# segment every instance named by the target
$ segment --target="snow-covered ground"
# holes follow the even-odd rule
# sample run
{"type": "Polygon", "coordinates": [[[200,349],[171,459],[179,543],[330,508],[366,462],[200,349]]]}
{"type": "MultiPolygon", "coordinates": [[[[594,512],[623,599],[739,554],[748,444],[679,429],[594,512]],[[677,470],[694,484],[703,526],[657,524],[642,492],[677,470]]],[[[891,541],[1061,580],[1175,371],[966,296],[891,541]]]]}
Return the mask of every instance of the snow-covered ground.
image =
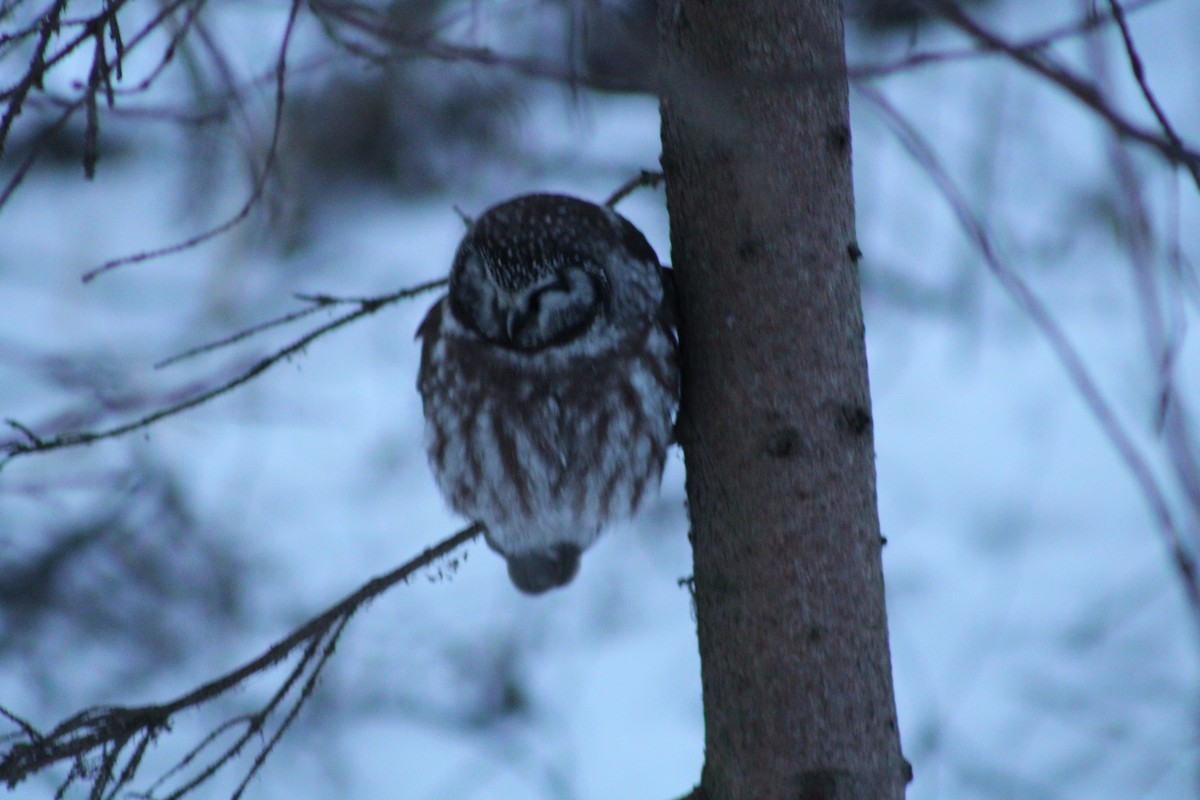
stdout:
{"type": "MultiPolygon", "coordinates": [[[[893,141],[868,103],[855,98],[855,178],[863,265],[893,659],[904,748],[916,771],[910,798],[1184,798],[1198,795],[1199,641],[1157,529],[1134,482],[1036,329],[990,276],[930,182],[893,141]],[[879,276],[903,276],[901,290],[879,276]]],[[[136,517],[116,537],[150,514],[145,544],[160,558],[182,560],[145,614],[166,644],[156,651],[111,619],[112,636],[50,616],[0,615],[0,704],[45,727],[86,705],[161,701],[248,658],[310,614],[461,526],[440,501],[423,460],[413,332],[432,296],[391,308],[316,341],[302,354],[227,396],[125,439],[13,461],[0,475],[0,565],[39,549],[52,534],[82,520],[136,517]],[[152,543],[164,497],[180,508],[182,540],[152,543]],[[207,581],[218,563],[231,571],[230,606],[207,581]],[[170,492],[146,476],[170,475],[170,492]]],[[[680,455],[674,455],[660,496],[637,521],[604,536],[569,589],[533,601],[514,592],[497,557],[475,544],[454,576],[397,587],[355,616],[311,704],[252,786],[251,798],[665,798],[681,796],[697,781],[704,754],[699,671],[688,592],[676,582],[690,573],[680,455]]],[[[453,205],[469,214],[524,190],[557,190],[597,199],[659,157],[657,106],[650,98],[583,97],[544,87],[533,91],[517,126],[529,159],[463,176],[463,191],[414,202],[373,190],[319,203],[307,246],[288,255],[250,226],[180,256],[129,266],[84,286],[78,276],[104,259],[173,241],[202,225],[185,211],[195,171],[167,132],[83,182],[76,171],[35,174],[0,212],[0,413],[46,434],[128,420],[155,398],[213,378],[287,343],[336,309],[229,349],[156,371],[154,361],[299,306],[292,292],[374,295],[445,274],[462,227],[453,205]],[[100,418],[78,416],[98,404],[109,410],[100,418]]],[[[1051,308],[1165,486],[1171,486],[1163,445],[1154,434],[1155,385],[1124,255],[1104,217],[1114,183],[1102,127],[1057,91],[997,59],[919,70],[875,84],[922,130],[989,225],[1004,258],[1051,308]]],[[[1183,137],[1200,142],[1200,55],[1193,44],[1200,8],[1174,0],[1133,17],[1150,78],[1183,137]]],[[[1134,150],[1159,235],[1177,212],[1183,253],[1200,258],[1198,190],[1134,150]]],[[[237,693],[209,715],[185,715],[159,745],[164,767],[220,720],[273,690],[266,680],[237,693]]],[[[642,191],[620,207],[669,259],[662,195],[642,191]]],[[[104,562],[72,582],[72,597],[129,601],[117,588],[129,575],[104,562]]],[[[1016,36],[1069,20],[1075,4],[1058,3],[1038,20],[1012,13],[993,22],[1016,36]]],[[[1177,361],[1176,385],[1194,405],[1200,392],[1200,360],[1190,334],[1177,361]]],[[[877,61],[904,48],[852,39],[851,60],[877,61]]],[[[55,775],[21,785],[14,798],[52,797],[55,775]]],[[[214,220],[240,202],[231,183],[207,210],[214,220]]],[[[1120,81],[1122,107],[1146,121],[1134,88],[1120,81]]],[[[1106,37],[1114,75],[1125,71],[1118,39],[1106,37]]],[[[916,43],[930,49],[955,41],[934,29],[916,43]]],[[[199,795],[219,798],[248,765],[199,795]]],[[[1078,43],[1060,50],[1075,65],[1086,63],[1078,43]]]]}

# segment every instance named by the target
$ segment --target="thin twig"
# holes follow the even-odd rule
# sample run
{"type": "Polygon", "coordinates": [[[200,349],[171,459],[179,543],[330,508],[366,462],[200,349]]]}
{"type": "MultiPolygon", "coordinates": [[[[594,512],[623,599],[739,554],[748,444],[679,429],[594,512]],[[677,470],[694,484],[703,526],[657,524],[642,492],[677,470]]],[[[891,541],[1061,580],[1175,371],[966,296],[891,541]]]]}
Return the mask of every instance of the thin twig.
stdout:
{"type": "Polygon", "coordinates": [[[23,424],[13,419],[6,419],[5,423],[21,433],[31,442],[33,446],[41,446],[44,442],[33,431],[23,424]]]}
{"type": "Polygon", "coordinates": [[[302,0],[293,0],[289,12],[276,65],[276,83],[274,116],[271,139],[263,166],[255,178],[250,195],[235,214],[220,224],[168,246],[111,259],[83,274],[82,279],[85,284],[99,276],[120,267],[179,253],[200,245],[234,228],[247,219],[263,195],[278,155],[286,96],[287,57],[297,16],[302,0]]]}
{"type": "Polygon", "coordinates": [[[0,704],[0,714],[18,726],[31,741],[40,741],[44,739],[43,735],[30,723],[21,717],[12,712],[0,704]]]}
{"type": "MultiPolygon", "coordinates": [[[[939,65],[964,60],[1000,55],[1005,51],[982,45],[973,47],[958,48],[939,51],[913,53],[891,62],[872,64],[856,64],[848,66],[848,75],[853,80],[879,78],[909,71],[917,67],[928,65],[939,65]]],[[[1112,14],[1088,14],[1078,21],[1053,28],[1035,36],[1010,44],[1013,50],[1025,52],[1038,52],[1058,42],[1086,33],[1111,21],[1112,14]]],[[[1133,13],[1158,3],[1163,0],[1135,0],[1125,9],[1127,13],[1133,13]]]]}
{"type": "Polygon", "coordinates": [[[943,167],[926,140],[884,96],[868,86],[858,85],[855,89],[881,111],[883,119],[903,147],[933,182],[948,204],[964,232],[974,244],[991,272],[1044,337],[1078,393],[1127,467],[1141,491],[1167,547],[1192,609],[1193,622],[1200,627],[1200,584],[1196,560],[1184,543],[1164,493],[1159,486],[1149,465],[1121,424],[1115,412],[1104,397],[1075,348],[1049,312],[1024,281],[996,253],[986,228],[943,167]]]}
{"type": "Polygon", "coordinates": [[[195,745],[179,760],[150,785],[144,792],[140,792],[136,796],[147,800],[153,796],[154,791],[167,781],[184,770],[211,744],[227,731],[237,725],[252,725],[254,715],[242,714],[225,721],[211,731],[195,745]]]}
{"type": "Polygon", "coordinates": [[[1068,93],[1093,111],[1122,136],[1139,142],[1156,150],[1171,163],[1187,165],[1189,169],[1200,163],[1200,152],[1183,144],[1161,136],[1136,124],[1117,111],[1104,97],[1095,85],[1071,72],[1067,67],[1054,61],[1046,53],[1020,49],[974,20],[955,4],[946,0],[912,0],[950,23],[987,48],[1007,54],[1017,63],[1038,74],[1068,93]]]}
{"type": "Polygon", "coordinates": [[[628,86],[608,75],[596,72],[582,77],[571,64],[564,66],[557,61],[544,58],[504,54],[487,47],[468,45],[440,38],[430,32],[416,34],[396,26],[383,9],[373,8],[363,3],[344,3],[327,0],[308,0],[308,8],[324,29],[331,41],[362,59],[378,64],[410,60],[415,56],[456,64],[465,63],[506,69],[528,78],[578,85],[599,90],[628,91],[628,86]],[[368,40],[386,46],[384,50],[374,51],[343,36],[337,28],[338,23],[368,40]]]}
{"type": "Polygon", "coordinates": [[[604,205],[609,208],[613,208],[626,197],[639,188],[655,188],[665,180],[665,174],[660,171],[641,170],[639,174],[624,183],[611,195],[605,200],[604,205]]]}
{"type": "MultiPolygon", "coordinates": [[[[1142,61],[1136,47],[1122,7],[1119,0],[1108,0],[1113,17],[1121,33],[1130,66],[1144,99],[1154,114],[1167,138],[1180,153],[1185,152],[1187,148],[1162,108],[1155,95],[1149,86],[1142,61]]],[[[1200,189],[1200,160],[1193,159],[1183,162],[1200,189]]]]}
{"type": "Polygon", "coordinates": [[[196,356],[214,351],[229,346],[261,332],[299,320],[321,310],[321,306],[310,306],[310,307],[290,312],[279,317],[256,324],[248,328],[218,340],[194,347],[153,364],[154,369],[161,369],[196,356]]]}
{"type": "Polygon", "coordinates": [[[313,667],[297,699],[274,733],[256,756],[251,766],[233,794],[230,800],[239,800],[249,783],[262,767],[303,706],[311,696],[316,684],[328,661],[335,651],[337,643],[351,616],[346,613],[328,635],[320,656],[313,667]]]}
{"type": "Polygon", "coordinates": [[[14,442],[0,443],[0,451],[6,454],[0,461],[0,470],[15,458],[32,454],[85,445],[122,436],[208,402],[250,381],[274,365],[303,351],[311,342],[328,333],[361,318],[375,313],[386,306],[442,286],[446,283],[445,279],[439,279],[378,297],[363,300],[356,309],[319,326],[275,353],[259,360],[233,377],[215,386],[126,423],[98,431],[70,432],[43,439],[36,443],[14,442]]]}
{"type": "Polygon", "coordinates": [[[236,740],[231,744],[216,758],[203,767],[197,774],[166,796],[163,800],[179,800],[209,779],[240,754],[253,737],[261,733],[271,715],[288,694],[306,670],[316,654],[325,631],[321,631],[311,637],[297,664],[291,669],[288,675],[269,700],[257,711],[250,715],[246,728],[236,740]]]}
{"type": "MultiPolygon", "coordinates": [[[[1191,512],[1189,531],[1192,550],[1200,546],[1200,464],[1197,460],[1187,407],[1175,381],[1175,362],[1182,343],[1180,331],[1172,331],[1163,308],[1158,278],[1163,273],[1155,263],[1153,228],[1134,163],[1124,148],[1114,139],[1109,148],[1118,180],[1120,201],[1127,205],[1126,216],[1129,220],[1127,240],[1130,265],[1150,357],[1155,368],[1157,387],[1156,429],[1164,442],[1173,471],[1191,512]]],[[[1146,83],[1144,72],[1131,35],[1117,4],[1114,10],[1124,38],[1128,60],[1146,99],[1169,136],[1177,136],[1146,83]]],[[[1098,74],[1107,74],[1104,52],[1100,42],[1092,40],[1089,54],[1098,74]]],[[[1178,318],[1181,327],[1185,318],[1180,310],[1178,318]]]]}
{"type": "MultiPolygon", "coordinates": [[[[52,7],[45,12],[40,21],[39,37],[28,67],[23,77],[13,89],[6,92],[8,105],[4,113],[0,118],[0,156],[2,156],[9,132],[16,119],[21,113],[24,101],[32,89],[41,85],[46,71],[51,65],[46,59],[46,53],[52,37],[57,34],[60,19],[67,5],[67,0],[56,0],[52,7]]],[[[80,41],[87,37],[80,37],[80,41]]]]}
{"type": "Polygon", "coordinates": [[[115,800],[122,789],[135,777],[149,746],[154,740],[156,735],[153,731],[145,730],[139,736],[134,752],[127,761],[120,775],[105,800],[115,800]]]}
{"type": "Polygon", "coordinates": [[[67,775],[56,791],[54,796],[54,800],[61,800],[65,797],[66,793],[76,780],[83,776],[84,769],[78,761],[72,765],[67,775]]]}
{"type": "Polygon", "coordinates": [[[299,647],[326,641],[326,652],[335,639],[326,638],[330,631],[339,631],[354,613],[379,595],[467,543],[482,533],[483,527],[478,522],[461,530],[390,572],[377,576],[289,633],[258,656],[225,674],[163,704],[135,707],[113,707],[90,709],[73,716],[44,736],[35,736],[31,725],[29,740],[13,745],[0,758],[0,783],[10,786],[56,763],[77,760],[143,732],[152,736],[168,727],[173,716],[183,710],[196,707],[228,692],[250,678],[280,663],[299,647]]]}
{"type": "MultiPolygon", "coordinates": [[[[28,150],[24,158],[0,192],[0,209],[4,206],[25,178],[42,151],[53,137],[63,130],[71,117],[88,103],[91,93],[86,91],[79,98],[54,103],[63,111],[28,150]]],[[[122,53],[132,50],[149,38],[162,22],[183,4],[189,3],[189,11],[199,7],[204,0],[175,0],[165,6],[143,26],[133,38],[123,43],[122,53]]],[[[41,65],[42,75],[55,62],[64,57],[88,38],[86,34],[78,37],[61,49],[58,55],[41,65]]],[[[174,49],[176,42],[172,41],[165,49],[158,67],[140,84],[143,91],[170,60],[170,54],[174,49]]],[[[26,99],[23,93],[18,98],[10,99],[4,118],[10,122],[19,114],[21,103],[26,99]]],[[[7,136],[7,129],[0,122],[0,154],[7,136]]],[[[110,6],[110,13],[116,14],[116,6],[110,6]]]]}

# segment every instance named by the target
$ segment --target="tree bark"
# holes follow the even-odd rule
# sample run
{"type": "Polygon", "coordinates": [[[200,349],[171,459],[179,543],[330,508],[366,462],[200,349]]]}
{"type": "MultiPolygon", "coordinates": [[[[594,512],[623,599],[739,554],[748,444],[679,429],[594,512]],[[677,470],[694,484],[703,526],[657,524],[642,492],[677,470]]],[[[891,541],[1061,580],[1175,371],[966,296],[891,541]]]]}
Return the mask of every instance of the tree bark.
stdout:
{"type": "Polygon", "coordinates": [[[663,157],[683,342],[683,397],[678,429],[686,460],[706,730],[706,761],[697,795],[707,800],[902,799],[909,774],[899,746],[888,643],[875,486],[873,437],[855,239],[848,108],[841,0],[659,0],[663,157]]]}

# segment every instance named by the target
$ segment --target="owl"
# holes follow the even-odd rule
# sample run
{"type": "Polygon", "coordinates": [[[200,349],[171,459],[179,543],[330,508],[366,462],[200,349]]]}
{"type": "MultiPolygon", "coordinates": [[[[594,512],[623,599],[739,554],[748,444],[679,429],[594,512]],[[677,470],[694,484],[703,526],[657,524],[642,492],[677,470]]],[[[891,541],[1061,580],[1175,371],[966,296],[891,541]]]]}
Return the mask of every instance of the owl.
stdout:
{"type": "Polygon", "coordinates": [[[506,559],[510,580],[522,591],[534,595],[569,583],[577,572],[581,554],[610,522],[631,516],[661,480],[679,393],[676,334],[664,270],[650,244],[634,225],[610,209],[568,196],[530,193],[493,206],[472,222],[456,252],[446,295],[434,303],[416,332],[423,345],[417,385],[425,411],[427,456],[441,492],[454,511],[485,525],[488,545],[506,559]]]}

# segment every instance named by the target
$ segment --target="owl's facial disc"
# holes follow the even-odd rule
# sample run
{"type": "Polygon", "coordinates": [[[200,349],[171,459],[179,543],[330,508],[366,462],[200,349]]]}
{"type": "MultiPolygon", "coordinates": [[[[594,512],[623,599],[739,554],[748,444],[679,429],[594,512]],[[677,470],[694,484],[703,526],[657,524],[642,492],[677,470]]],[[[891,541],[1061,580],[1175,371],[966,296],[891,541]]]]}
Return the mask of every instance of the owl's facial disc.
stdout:
{"type": "Polygon", "coordinates": [[[470,259],[463,266],[463,278],[451,281],[450,304],[452,312],[460,322],[489,341],[509,349],[530,352],[565,343],[584,333],[607,307],[608,295],[603,274],[584,263],[563,265],[536,276],[526,284],[508,287],[494,277],[479,259],[470,259]]]}
{"type": "Polygon", "coordinates": [[[530,351],[565,343],[582,334],[592,323],[604,307],[604,290],[598,278],[579,267],[569,267],[538,282],[518,295],[505,314],[505,331],[508,345],[517,349],[530,351]]]}

